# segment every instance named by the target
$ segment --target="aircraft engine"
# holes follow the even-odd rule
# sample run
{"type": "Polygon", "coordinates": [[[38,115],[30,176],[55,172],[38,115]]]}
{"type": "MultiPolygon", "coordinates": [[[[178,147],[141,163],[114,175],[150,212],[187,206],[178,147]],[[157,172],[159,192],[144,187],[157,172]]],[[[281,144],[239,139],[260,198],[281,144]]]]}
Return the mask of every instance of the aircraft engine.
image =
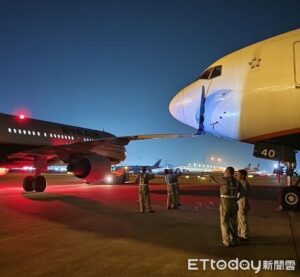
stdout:
{"type": "Polygon", "coordinates": [[[96,181],[103,180],[106,174],[110,172],[111,168],[111,163],[108,158],[101,156],[95,155],[93,156],[85,156],[75,161],[68,165],[68,171],[73,172],[74,175],[79,178],[84,179],[88,182],[92,182],[96,181]]]}

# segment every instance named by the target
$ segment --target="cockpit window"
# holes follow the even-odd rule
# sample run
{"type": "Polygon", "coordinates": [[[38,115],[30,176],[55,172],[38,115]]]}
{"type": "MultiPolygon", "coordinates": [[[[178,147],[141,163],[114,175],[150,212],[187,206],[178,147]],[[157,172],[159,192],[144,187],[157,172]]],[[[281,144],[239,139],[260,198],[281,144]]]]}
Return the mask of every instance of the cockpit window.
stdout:
{"type": "Polygon", "coordinates": [[[203,72],[197,80],[202,79],[209,80],[217,77],[221,75],[222,73],[222,65],[220,65],[210,68],[203,72]]]}
{"type": "Polygon", "coordinates": [[[217,77],[221,75],[222,73],[222,66],[220,65],[215,67],[214,67],[213,71],[210,77],[210,79],[216,78],[217,77]]]}
{"type": "Polygon", "coordinates": [[[198,79],[207,79],[205,80],[209,79],[211,73],[213,68],[210,68],[208,69],[202,73],[198,79]]]}

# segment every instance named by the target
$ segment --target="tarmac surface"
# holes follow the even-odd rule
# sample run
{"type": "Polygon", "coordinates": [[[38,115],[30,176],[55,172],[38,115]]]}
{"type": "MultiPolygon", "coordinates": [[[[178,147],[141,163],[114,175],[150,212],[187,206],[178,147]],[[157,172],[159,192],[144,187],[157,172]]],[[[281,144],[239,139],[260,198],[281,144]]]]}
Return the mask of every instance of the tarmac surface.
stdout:
{"type": "Polygon", "coordinates": [[[218,186],[194,179],[181,181],[181,206],[179,210],[166,210],[166,188],[161,179],[157,179],[150,187],[153,206],[155,213],[140,214],[138,202],[138,186],[133,184],[117,185],[88,185],[69,175],[47,175],[49,186],[45,193],[24,193],[21,185],[23,176],[19,174],[10,174],[0,177],[0,276],[140,276],[237,276],[241,274],[245,276],[299,276],[300,230],[300,212],[277,211],[280,188],[272,178],[251,179],[252,193],[250,200],[251,209],[249,217],[251,241],[235,247],[226,248],[221,246],[218,205],[219,207],[218,186]],[[259,274],[255,274],[253,270],[212,270],[209,265],[205,271],[201,262],[195,263],[199,270],[188,271],[188,259],[209,259],[230,261],[237,258],[255,262],[255,266],[260,261],[292,260],[296,262],[296,271],[265,270],[262,267],[259,274]]]}

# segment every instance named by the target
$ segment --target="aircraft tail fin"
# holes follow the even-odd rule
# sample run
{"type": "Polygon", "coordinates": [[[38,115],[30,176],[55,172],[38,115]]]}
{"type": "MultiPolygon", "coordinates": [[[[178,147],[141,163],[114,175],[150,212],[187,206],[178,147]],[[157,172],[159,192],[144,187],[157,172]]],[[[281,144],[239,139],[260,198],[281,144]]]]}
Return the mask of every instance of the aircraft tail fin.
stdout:
{"type": "Polygon", "coordinates": [[[161,162],[161,159],[160,159],[152,166],[158,168],[161,162]]]}

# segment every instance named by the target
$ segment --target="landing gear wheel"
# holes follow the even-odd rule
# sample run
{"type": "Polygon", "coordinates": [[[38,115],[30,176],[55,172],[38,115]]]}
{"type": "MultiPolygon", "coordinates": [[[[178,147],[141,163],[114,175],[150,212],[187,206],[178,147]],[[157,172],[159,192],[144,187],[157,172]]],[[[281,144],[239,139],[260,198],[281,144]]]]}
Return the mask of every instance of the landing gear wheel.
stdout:
{"type": "Polygon", "coordinates": [[[23,180],[23,188],[25,192],[32,192],[33,190],[33,188],[34,176],[26,176],[23,180]]]}
{"type": "Polygon", "coordinates": [[[300,210],[300,187],[295,187],[295,186],[293,187],[289,187],[283,188],[282,193],[281,201],[282,205],[282,208],[285,210],[300,210]]]}
{"type": "Polygon", "coordinates": [[[36,176],[34,179],[34,190],[37,192],[42,192],[46,189],[47,183],[46,178],[43,176],[36,176]]]}

